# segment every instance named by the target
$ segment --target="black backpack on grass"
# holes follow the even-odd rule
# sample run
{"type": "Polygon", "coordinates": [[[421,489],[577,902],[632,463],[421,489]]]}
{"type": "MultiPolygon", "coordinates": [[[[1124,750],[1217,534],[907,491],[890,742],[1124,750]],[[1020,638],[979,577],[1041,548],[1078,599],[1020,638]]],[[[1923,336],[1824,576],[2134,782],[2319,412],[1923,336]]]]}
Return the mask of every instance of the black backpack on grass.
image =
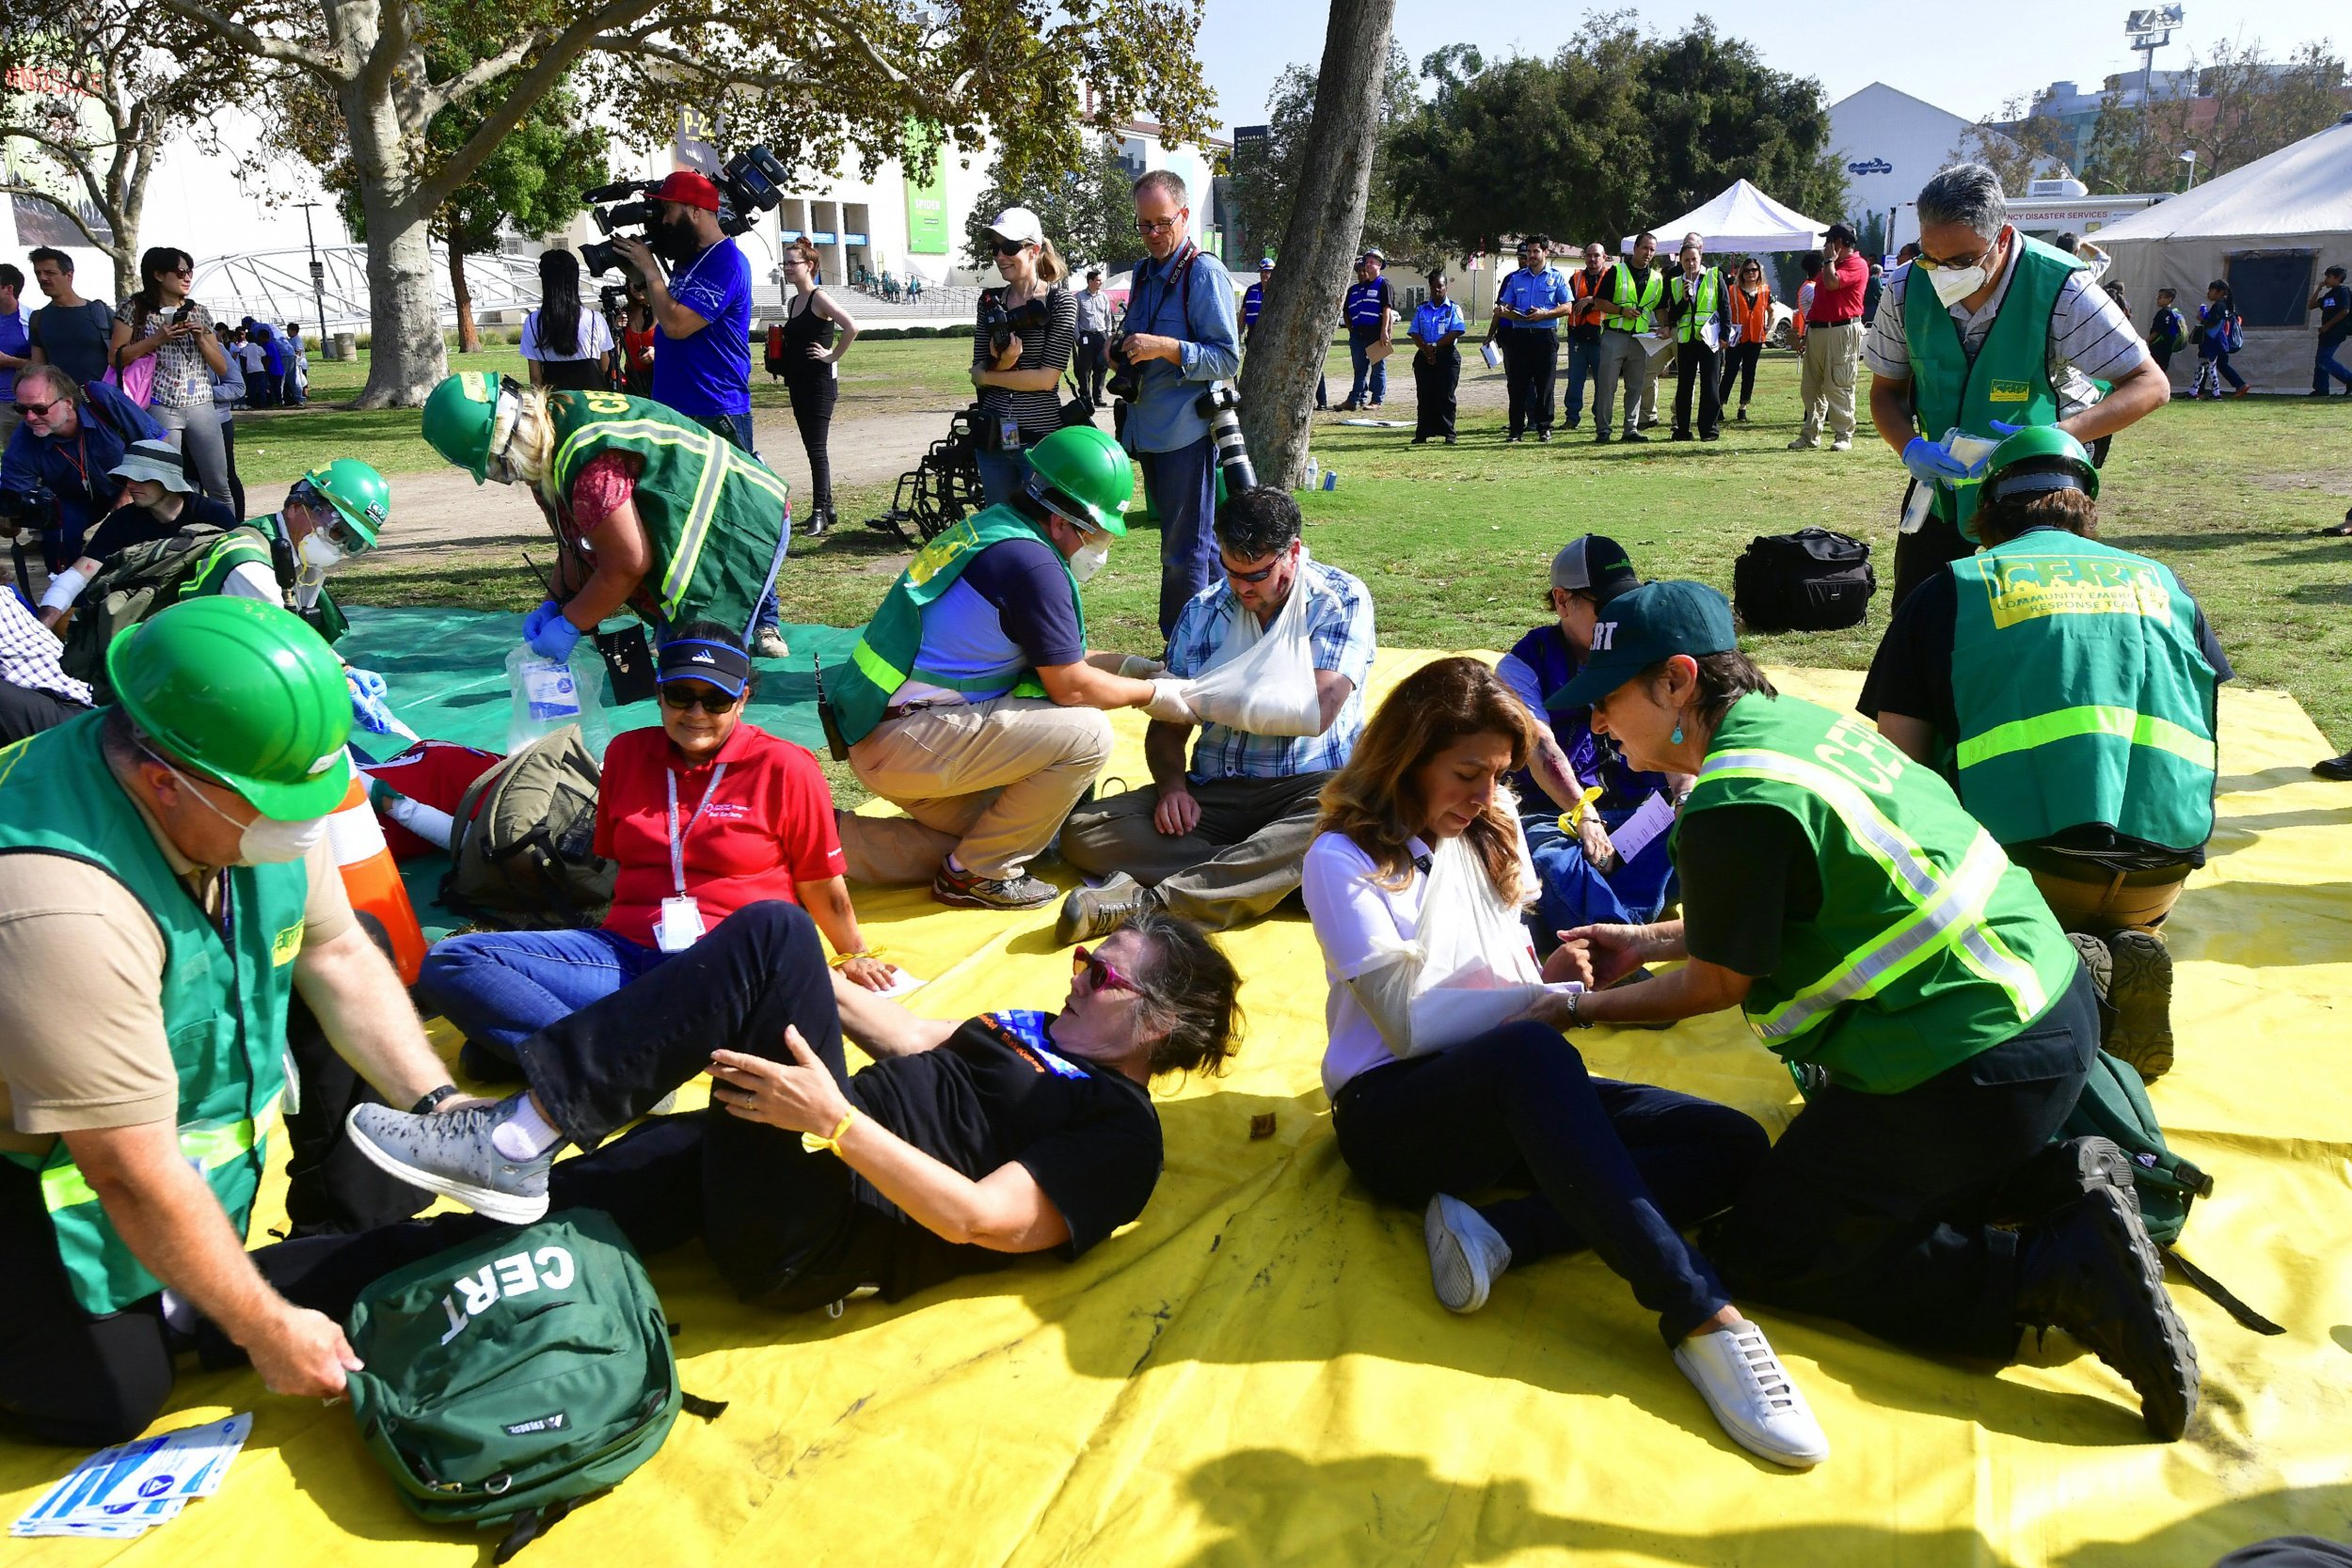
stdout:
{"type": "Polygon", "coordinates": [[[1868,545],[1846,535],[1820,528],[1807,528],[1791,534],[1755,537],[1734,564],[1734,605],[1748,630],[1758,632],[1838,630],[1861,624],[1876,586],[1868,545]]]}

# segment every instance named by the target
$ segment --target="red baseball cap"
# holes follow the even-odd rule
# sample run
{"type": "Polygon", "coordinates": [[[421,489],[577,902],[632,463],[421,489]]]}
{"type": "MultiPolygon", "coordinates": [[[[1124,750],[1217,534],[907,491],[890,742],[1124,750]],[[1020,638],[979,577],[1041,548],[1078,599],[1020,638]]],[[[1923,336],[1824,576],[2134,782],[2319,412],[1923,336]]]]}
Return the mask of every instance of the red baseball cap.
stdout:
{"type": "Polygon", "coordinates": [[[669,200],[712,212],[720,210],[721,200],[717,188],[709,179],[696,171],[679,169],[669,174],[653,194],[656,199],[669,200]]]}

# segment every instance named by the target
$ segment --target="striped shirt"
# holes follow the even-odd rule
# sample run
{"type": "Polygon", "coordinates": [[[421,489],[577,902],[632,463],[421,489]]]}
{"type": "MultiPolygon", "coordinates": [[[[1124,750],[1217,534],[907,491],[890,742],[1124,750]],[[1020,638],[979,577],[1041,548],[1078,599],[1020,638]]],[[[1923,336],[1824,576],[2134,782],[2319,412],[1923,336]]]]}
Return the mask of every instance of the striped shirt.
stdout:
{"type": "MultiPolygon", "coordinates": [[[[1045,332],[1015,331],[1024,342],[1014,370],[1053,369],[1057,378],[1069,366],[1075,347],[1078,309],[1076,299],[1069,289],[1057,283],[1035,298],[1042,301],[1049,316],[1045,332]]],[[[1057,385],[1035,390],[1017,390],[993,386],[981,388],[978,399],[984,415],[992,420],[1009,411],[1015,417],[1025,438],[1034,441],[1059,430],[1062,399],[1057,385]]],[[[983,326],[976,333],[973,360],[974,370],[993,367],[987,329],[983,326]]],[[[983,318],[987,309],[986,293],[1001,294],[1004,291],[987,291],[977,311],[983,318]]]]}
{"type": "MultiPolygon", "coordinates": [[[[2075,271],[2062,284],[2049,324],[2048,368],[2063,418],[2099,401],[2092,380],[2116,381],[2150,359],[2151,352],[2121,305],[2091,281],[2088,271],[2075,271]]],[[[1865,339],[1863,359],[1876,374],[1907,381],[1911,372],[1904,321],[1904,299],[1911,268],[1908,264],[1886,275],[1883,304],[1865,339]]],[[[1948,312],[1962,326],[1964,343],[1972,355],[1982,346],[2014,275],[2013,260],[1993,298],[1974,315],[1956,306],[1948,312]]]]}
{"type": "MultiPolygon", "coordinates": [[[[1345,764],[1364,725],[1364,690],[1376,649],[1372,600],[1364,585],[1348,572],[1306,559],[1291,592],[1311,594],[1306,616],[1314,667],[1345,676],[1355,688],[1323,734],[1310,736],[1256,736],[1216,724],[1202,724],[1196,738],[1188,777],[1196,781],[1228,778],[1280,778],[1337,769],[1345,764]]],[[[1222,577],[1184,603],[1171,634],[1166,662],[1169,677],[1198,677],[1223,643],[1228,629],[1246,610],[1222,577]]]]}

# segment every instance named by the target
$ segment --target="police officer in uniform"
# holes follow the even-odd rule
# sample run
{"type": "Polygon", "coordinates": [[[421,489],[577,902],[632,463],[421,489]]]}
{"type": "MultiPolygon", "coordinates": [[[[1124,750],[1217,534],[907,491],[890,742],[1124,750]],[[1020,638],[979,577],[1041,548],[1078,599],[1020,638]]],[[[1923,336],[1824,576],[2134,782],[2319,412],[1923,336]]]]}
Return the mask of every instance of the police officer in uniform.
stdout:
{"type": "Polygon", "coordinates": [[[1395,289],[1385,277],[1385,255],[1375,246],[1364,251],[1358,261],[1358,280],[1349,287],[1343,299],[1343,315],[1348,332],[1354,380],[1348,399],[1340,407],[1343,412],[1383,406],[1387,383],[1385,346],[1391,341],[1396,311],[1395,289]],[[1375,357],[1375,346],[1385,351],[1375,357]]]}
{"type": "Polygon", "coordinates": [[[1457,343],[1468,328],[1458,306],[1448,297],[1448,281],[1442,273],[1432,273],[1428,278],[1429,298],[1417,308],[1408,334],[1416,346],[1413,363],[1417,399],[1416,445],[1438,435],[1449,446],[1455,441],[1456,393],[1461,365],[1457,343]]]}
{"type": "Polygon", "coordinates": [[[1553,420],[1553,388],[1557,367],[1559,321],[1574,311],[1570,292],[1559,274],[1549,266],[1543,243],[1533,236],[1521,240],[1518,248],[1519,266],[1502,281],[1494,311],[1496,335],[1504,356],[1509,412],[1506,442],[1518,442],[1526,430],[1533,427],[1540,443],[1549,441],[1553,420]]]}

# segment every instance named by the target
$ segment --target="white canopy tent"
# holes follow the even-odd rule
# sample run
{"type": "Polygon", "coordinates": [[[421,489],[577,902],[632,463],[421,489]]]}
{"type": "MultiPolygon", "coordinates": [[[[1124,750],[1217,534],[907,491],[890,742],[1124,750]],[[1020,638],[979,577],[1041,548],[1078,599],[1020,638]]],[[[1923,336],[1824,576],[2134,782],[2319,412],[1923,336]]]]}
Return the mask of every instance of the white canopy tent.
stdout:
{"type": "MultiPolygon", "coordinates": [[[[1780,203],[1743,178],[1700,208],[1670,221],[1652,226],[1661,250],[1673,251],[1686,233],[1699,232],[1707,250],[1744,254],[1810,250],[1822,245],[1826,226],[1780,203]]],[[[1625,236],[1620,250],[1630,253],[1637,236],[1625,236]]]]}
{"type": "MultiPolygon", "coordinates": [[[[2097,230],[2093,238],[2114,257],[2106,280],[2122,283],[2143,330],[2160,287],[2177,290],[2179,307],[2192,325],[2211,280],[2227,279],[2247,317],[2244,347],[2232,363],[2257,392],[2308,391],[2319,317],[2306,309],[2328,265],[2352,266],[2352,114],[2339,123],[2250,164],[2097,230]]],[[[2172,382],[2178,390],[2192,386],[2199,363],[2193,347],[2185,347],[2171,360],[2172,382]]]]}

